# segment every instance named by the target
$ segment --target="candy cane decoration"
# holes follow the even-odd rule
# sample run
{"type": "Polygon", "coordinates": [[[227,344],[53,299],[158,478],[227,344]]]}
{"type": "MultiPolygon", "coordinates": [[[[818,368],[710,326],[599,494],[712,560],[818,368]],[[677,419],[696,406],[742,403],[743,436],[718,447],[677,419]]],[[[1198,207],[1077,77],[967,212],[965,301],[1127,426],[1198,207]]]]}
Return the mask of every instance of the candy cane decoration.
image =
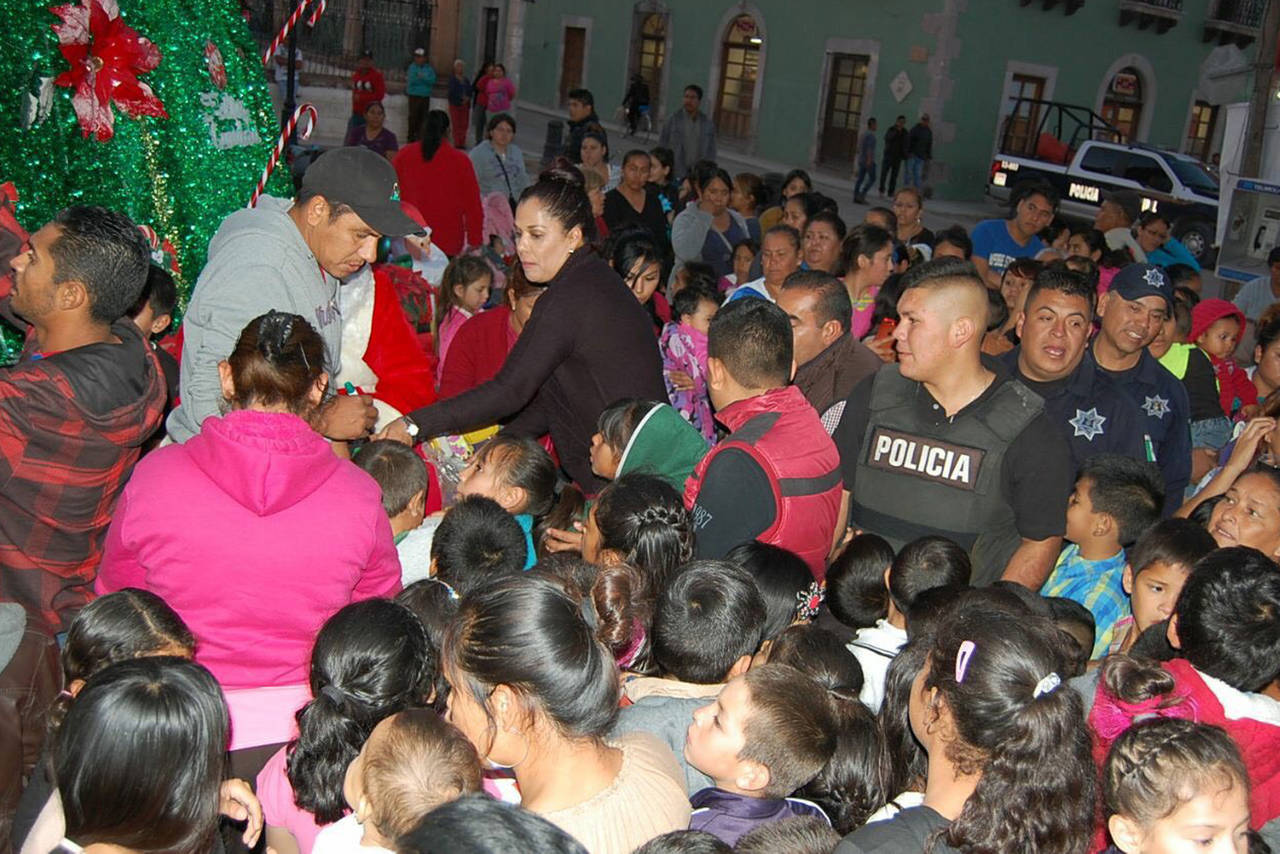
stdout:
{"type": "Polygon", "coordinates": [[[262,60],[265,67],[270,68],[273,57],[276,51],[285,41],[293,29],[301,19],[308,6],[318,2],[317,6],[308,22],[308,26],[314,27],[319,17],[325,9],[325,0],[301,0],[275,36],[263,55],[262,60]]]}
{"type": "Polygon", "coordinates": [[[298,133],[301,140],[305,141],[312,135],[317,119],[317,111],[311,103],[303,103],[298,106],[282,129],[280,136],[259,180],[248,206],[253,208],[263,192],[268,181],[299,122],[300,117],[304,114],[308,115],[309,121],[298,133]]]}

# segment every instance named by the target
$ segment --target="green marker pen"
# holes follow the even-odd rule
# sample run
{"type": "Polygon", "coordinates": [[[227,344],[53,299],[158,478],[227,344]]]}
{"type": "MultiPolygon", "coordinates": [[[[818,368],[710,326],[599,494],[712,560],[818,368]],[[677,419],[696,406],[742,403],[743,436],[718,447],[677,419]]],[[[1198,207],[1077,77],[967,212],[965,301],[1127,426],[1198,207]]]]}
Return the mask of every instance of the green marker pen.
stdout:
{"type": "Polygon", "coordinates": [[[346,382],[344,385],[344,389],[348,395],[356,395],[357,391],[356,387],[350,382],[346,382]]]}
{"type": "Polygon", "coordinates": [[[1152,440],[1149,434],[1144,434],[1143,439],[1144,447],[1147,461],[1152,462],[1156,462],[1156,455],[1152,440]]]}

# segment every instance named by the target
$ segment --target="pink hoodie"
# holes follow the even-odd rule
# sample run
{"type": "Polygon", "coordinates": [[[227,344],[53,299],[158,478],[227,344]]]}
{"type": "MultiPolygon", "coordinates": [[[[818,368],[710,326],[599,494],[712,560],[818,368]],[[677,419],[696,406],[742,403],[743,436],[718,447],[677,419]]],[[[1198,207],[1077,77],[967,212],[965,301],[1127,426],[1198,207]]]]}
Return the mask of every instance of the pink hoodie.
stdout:
{"type": "Polygon", "coordinates": [[[307,698],[308,668],[312,645],[322,622],[350,601],[395,594],[400,588],[400,567],[377,483],[353,464],[335,457],[327,442],[296,415],[242,410],[204,420],[201,433],[182,445],[163,447],[141,459],[116,506],[95,588],[100,595],[130,586],[147,589],[163,597],[186,622],[197,638],[197,660],[209,668],[230,696],[234,749],[287,740],[292,733],[292,714],[307,698]],[[265,688],[270,690],[238,701],[239,690],[265,688]],[[273,708],[264,716],[263,699],[273,708]],[[244,710],[260,712],[252,720],[244,710]]]}

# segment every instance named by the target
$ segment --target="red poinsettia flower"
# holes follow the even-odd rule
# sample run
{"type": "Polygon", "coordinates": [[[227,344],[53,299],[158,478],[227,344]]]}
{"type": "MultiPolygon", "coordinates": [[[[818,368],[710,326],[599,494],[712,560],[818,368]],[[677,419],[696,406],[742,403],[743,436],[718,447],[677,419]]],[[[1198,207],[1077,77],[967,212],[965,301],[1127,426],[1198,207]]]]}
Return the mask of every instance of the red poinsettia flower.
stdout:
{"type": "Polygon", "coordinates": [[[116,0],[81,0],[81,4],[52,7],[50,11],[62,18],[62,23],[51,25],[60,42],[60,51],[71,67],[55,79],[55,84],[73,89],[73,106],[85,137],[93,134],[98,141],[108,140],[114,135],[112,103],[131,117],[146,115],[168,118],[164,106],[147,84],[139,81],[138,75],[155,69],[162,58],[159,49],[150,41],[125,24],[120,17],[116,0]]]}

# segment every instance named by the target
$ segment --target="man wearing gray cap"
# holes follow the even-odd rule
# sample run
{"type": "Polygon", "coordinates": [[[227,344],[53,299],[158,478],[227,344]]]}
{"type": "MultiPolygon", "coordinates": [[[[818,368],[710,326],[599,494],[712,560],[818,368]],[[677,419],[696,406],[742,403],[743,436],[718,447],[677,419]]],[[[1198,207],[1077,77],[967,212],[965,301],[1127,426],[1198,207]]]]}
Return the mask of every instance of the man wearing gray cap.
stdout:
{"type": "MultiPolygon", "coordinates": [[[[396,173],[386,159],[367,149],[353,147],[331,150],[317,159],[306,172],[296,200],[262,196],[255,207],[237,211],[225,219],[209,244],[207,263],[201,272],[183,321],[184,340],[180,376],[180,405],[168,416],[167,431],[179,443],[198,433],[205,418],[218,414],[222,396],[217,365],[232,352],[237,338],[250,320],[273,309],[300,315],[315,327],[326,343],[329,376],[335,375],[339,369],[342,320],[337,301],[340,282],[375,260],[379,237],[417,233],[421,228],[401,210],[396,173]]],[[[350,440],[367,434],[377,416],[369,399],[355,396],[331,396],[312,421],[318,432],[334,440],[350,440]]]]}

